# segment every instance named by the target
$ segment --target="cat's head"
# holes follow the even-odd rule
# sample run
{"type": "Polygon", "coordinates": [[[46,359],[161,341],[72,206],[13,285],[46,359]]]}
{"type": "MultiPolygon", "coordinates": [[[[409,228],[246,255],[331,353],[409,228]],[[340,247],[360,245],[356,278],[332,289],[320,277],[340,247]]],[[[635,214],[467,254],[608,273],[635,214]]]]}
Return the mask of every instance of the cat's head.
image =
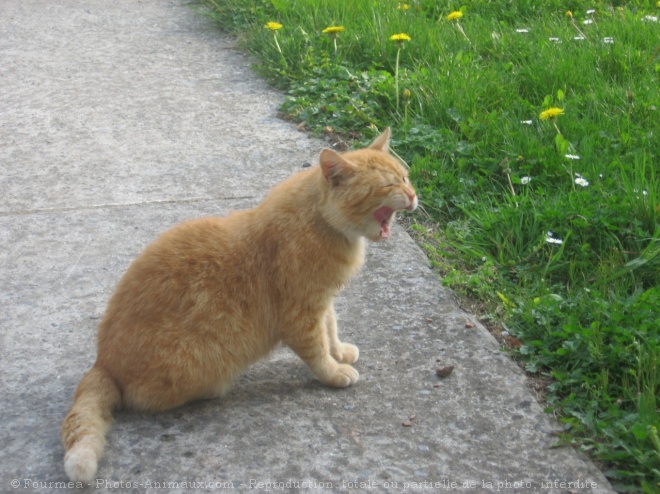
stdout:
{"type": "Polygon", "coordinates": [[[324,149],[320,156],[320,164],[327,191],[324,213],[329,222],[349,238],[364,236],[373,241],[385,240],[389,237],[391,224],[397,211],[404,210],[412,211],[417,207],[418,201],[415,191],[408,178],[408,171],[389,151],[390,128],[387,128],[369,147],[341,154],[329,149],[324,149]]]}

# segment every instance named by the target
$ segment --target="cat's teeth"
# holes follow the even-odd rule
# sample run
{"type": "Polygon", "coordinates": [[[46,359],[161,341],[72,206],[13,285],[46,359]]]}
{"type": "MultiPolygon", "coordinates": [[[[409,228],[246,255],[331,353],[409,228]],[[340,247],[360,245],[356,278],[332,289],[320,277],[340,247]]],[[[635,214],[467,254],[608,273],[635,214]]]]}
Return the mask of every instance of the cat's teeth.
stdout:
{"type": "Polygon", "coordinates": [[[390,229],[389,224],[394,214],[394,211],[391,207],[383,206],[374,213],[374,217],[376,221],[378,221],[381,227],[380,235],[381,241],[389,238],[390,229]]]}
{"type": "Polygon", "coordinates": [[[381,239],[388,239],[389,237],[390,230],[388,220],[384,220],[381,224],[381,239]]]}

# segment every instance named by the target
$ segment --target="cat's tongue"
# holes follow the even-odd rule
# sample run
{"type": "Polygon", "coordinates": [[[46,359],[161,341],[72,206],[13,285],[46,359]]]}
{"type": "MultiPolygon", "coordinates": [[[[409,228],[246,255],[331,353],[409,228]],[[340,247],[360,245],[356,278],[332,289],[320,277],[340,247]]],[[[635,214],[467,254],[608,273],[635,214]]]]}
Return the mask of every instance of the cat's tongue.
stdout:
{"type": "Polygon", "coordinates": [[[386,206],[385,206],[378,209],[374,214],[375,219],[379,222],[381,226],[381,230],[380,235],[382,240],[388,239],[390,231],[389,226],[389,221],[393,213],[392,209],[386,206]]]}

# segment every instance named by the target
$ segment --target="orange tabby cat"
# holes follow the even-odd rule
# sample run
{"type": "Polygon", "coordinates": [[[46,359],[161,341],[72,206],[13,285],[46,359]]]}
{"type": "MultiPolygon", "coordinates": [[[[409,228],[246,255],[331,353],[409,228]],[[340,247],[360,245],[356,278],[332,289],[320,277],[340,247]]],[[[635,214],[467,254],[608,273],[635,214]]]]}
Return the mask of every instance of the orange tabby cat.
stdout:
{"type": "Polygon", "coordinates": [[[376,241],[388,238],[395,210],[415,210],[418,201],[403,166],[388,153],[389,128],[368,148],[340,154],[326,148],[320,153],[320,165],[298,173],[273,189],[261,205],[251,210],[236,212],[224,218],[206,218],[182,223],[163,234],[136,259],[118,284],[99,328],[97,361],[79,384],[72,408],[62,424],[62,440],[66,449],[65,470],[71,481],[90,481],[94,478],[114,409],[121,406],[148,411],[164,411],[193,400],[220,396],[245,367],[268,354],[280,342],[290,347],[305,362],[320,381],[328,386],[347,387],[358,381],[359,374],[351,365],[358,359],[358,347],[338,341],[333,298],[363,262],[364,237],[376,241]]]}

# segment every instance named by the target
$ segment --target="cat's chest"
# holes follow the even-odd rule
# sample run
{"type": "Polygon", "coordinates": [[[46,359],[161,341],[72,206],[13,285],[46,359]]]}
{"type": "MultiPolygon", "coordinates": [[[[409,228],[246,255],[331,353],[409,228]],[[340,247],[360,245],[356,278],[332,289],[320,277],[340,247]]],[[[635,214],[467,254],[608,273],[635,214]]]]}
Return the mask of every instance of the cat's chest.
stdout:
{"type": "Polygon", "coordinates": [[[360,268],[364,261],[364,242],[361,238],[357,243],[343,245],[315,243],[302,244],[295,246],[295,251],[284,252],[278,257],[277,262],[279,266],[279,278],[285,287],[298,287],[308,293],[312,292],[319,293],[328,292],[335,293],[343,287],[348,281],[360,268]]]}

